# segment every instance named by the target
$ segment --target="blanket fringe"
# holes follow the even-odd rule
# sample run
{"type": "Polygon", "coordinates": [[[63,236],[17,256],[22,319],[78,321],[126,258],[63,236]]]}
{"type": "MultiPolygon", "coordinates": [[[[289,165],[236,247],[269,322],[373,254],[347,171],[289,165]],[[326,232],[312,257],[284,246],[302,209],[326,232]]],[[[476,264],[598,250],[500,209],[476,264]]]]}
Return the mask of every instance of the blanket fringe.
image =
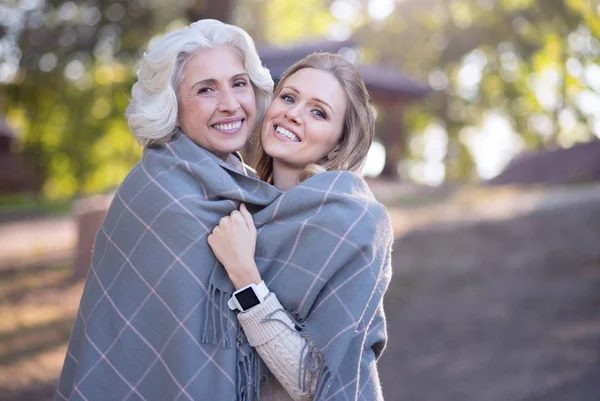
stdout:
{"type": "Polygon", "coordinates": [[[306,393],[314,391],[313,400],[319,400],[325,397],[331,385],[331,374],[324,359],[323,355],[306,332],[305,328],[301,325],[296,325],[301,329],[300,334],[307,340],[300,356],[298,385],[302,392],[306,393]]]}
{"type": "Polygon", "coordinates": [[[276,321],[281,323],[288,329],[300,334],[306,341],[300,355],[298,379],[298,388],[304,393],[309,393],[314,390],[313,400],[319,400],[325,397],[332,383],[332,375],[325,361],[322,353],[318,348],[310,336],[304,324],[300,322],[297,312],[293,314],[282,308],[271,313],[262,321],[276,321]],[[279,312],[283,312],[294,322],[294,327],[290,327],[287,322],[275,315],[279,312]]]}
{"type": "Polygon", "coordinates": [[[230,325],[226,315],[229,310],[227,304],[228,294],[222,292],[211,283],[209,286],[209,296],[205,305],[203,326],[201,338],[201,342],[206,343],[218,344],[222,341],[224,348],[231,348],[233,344],[233,333],[235,328],[230,325]]]}
{"type": "Polygon", "coordinates": [[[241,326],[236,340],[238,351],[238,363],[236,377],[236,399],[240,401],[260,401],[260,382],[265,381],[268,389],[269,381],[269,371],[262,361],[260,357],[254,349],[249,344],[241,326]]]}

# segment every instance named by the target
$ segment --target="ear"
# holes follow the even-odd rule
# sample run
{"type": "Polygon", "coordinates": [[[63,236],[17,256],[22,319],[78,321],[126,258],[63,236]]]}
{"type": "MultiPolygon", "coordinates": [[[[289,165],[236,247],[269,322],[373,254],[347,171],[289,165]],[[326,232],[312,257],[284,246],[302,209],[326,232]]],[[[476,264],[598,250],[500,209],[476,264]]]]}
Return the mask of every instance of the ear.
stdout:
{"type": "Polygon", "coordinates": [[[327,154],[326,159],[328,160],[332,160],[336,156],[339,151],[339,145],[337,146],[327,154]]]}

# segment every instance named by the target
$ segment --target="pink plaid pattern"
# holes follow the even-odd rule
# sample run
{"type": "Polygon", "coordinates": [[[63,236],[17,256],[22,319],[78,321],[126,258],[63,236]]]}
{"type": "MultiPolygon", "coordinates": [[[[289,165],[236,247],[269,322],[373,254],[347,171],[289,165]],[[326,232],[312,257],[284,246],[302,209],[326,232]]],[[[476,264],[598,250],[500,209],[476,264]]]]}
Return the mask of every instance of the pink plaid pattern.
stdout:
{"type": "Polygon", "coordinates": [[[318,399],[346,400],[371,399],[379,390],[375,362],[385,342],[385,328],[381,301],[390,279],[391,228],[385,209],[375,201],[363,181],[355,175],[345,172],[322,173],[285,193],[231,168],[180,134],[167,144],[145,150],[143,159],[134,167],[119,189],[96,239],[94,254],[59,384],[56,400],[224,400],[251,399],[259,374],[248,362],[255,354],[240,335],[237,319],[225,304],[233,289],[224,271],[208,247],[206,237],[221,218],[245,202],[253,213],[258,230],[256,257],[263,279],[301,326],[310,343],[324,358],[318,399]]]}

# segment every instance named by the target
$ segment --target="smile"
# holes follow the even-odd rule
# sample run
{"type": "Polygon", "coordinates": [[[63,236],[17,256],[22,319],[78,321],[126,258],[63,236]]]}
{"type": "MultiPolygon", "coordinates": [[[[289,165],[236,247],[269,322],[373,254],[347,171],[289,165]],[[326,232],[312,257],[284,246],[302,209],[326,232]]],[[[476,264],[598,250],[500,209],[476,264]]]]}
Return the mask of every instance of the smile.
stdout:
{"type": "Polygon", "coordinates": [[[275,131],[281,135],[282,136],[295,142],[300,142],[300,139],[294,134],[290,131],[280,126],[276,126],[276,127],[275,131]]]}
{"type": "Polygon", "coordinates": [[[213,124],[211,127],[218,130],[223,131],[234,131],[240,128],[242,124],[242,120],[238,120],[238,121],[226,124],[213,124]]]}

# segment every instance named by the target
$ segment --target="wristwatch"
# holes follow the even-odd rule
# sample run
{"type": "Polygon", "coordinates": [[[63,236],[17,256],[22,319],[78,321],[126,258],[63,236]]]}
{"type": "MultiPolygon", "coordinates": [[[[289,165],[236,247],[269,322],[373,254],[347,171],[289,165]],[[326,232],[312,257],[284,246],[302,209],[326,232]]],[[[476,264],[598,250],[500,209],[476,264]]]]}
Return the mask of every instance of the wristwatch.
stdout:
{"type": "Polygon", "coordinates": [[[235,291],[229,300],[228,305],[231,310],[237,309],[243,312],[263,302],[265,298],[269,293],[269,291],[263,280],[258,284],[252,283],[235,291]]]}

